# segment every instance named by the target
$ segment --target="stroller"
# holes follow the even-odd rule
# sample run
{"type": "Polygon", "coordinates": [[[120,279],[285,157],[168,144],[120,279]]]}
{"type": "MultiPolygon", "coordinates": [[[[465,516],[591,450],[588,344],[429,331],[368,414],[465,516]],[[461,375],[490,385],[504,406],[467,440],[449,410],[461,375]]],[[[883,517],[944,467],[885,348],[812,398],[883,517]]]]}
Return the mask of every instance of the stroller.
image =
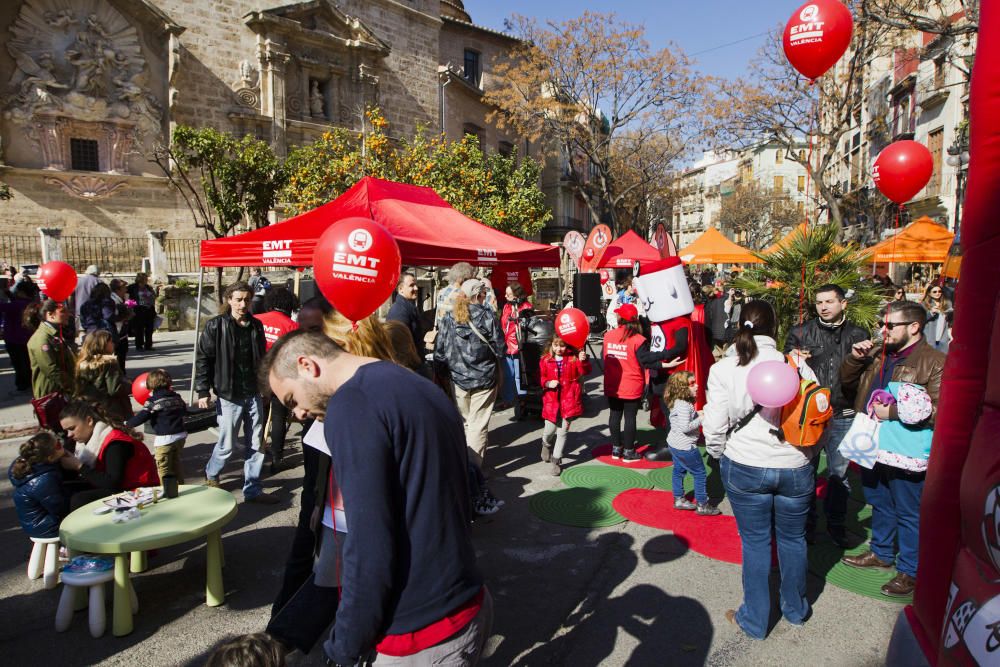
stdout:
{"type": "Polygon", "coordinates": [[[540,358],[554,335],[554,321],[552,315],[530,315],[520,319],[518,329],[519,352],[518,356],[521,371],[522,387],[526,392],[524,399],[524,414],[541,418],[542,408],[542,390],[540,376],[540,358]]]}

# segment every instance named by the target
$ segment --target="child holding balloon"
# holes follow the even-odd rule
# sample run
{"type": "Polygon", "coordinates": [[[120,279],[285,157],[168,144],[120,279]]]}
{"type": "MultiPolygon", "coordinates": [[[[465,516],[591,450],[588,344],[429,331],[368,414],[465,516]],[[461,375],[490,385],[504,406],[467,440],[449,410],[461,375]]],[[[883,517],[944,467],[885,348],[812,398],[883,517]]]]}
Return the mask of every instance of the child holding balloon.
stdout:
{"type": "Polygon", "coordinates": [[[154,456],[161,481],[164,476],[173,475],[179,484],[184,484],[184,478],[181,461],[181,452],[187,436],[184,420],[187,410],[187,404],[181,396],[172,390],[172,378],[165,369],[156,369],[146,374],[145,388],[150,392],[141,410],[125,424],[130,428],[134,428],[149,421],[155,431],[154,456]]]}
{"type": "Polygon", "coordinates": [[[561,461],[571,421],[583,413],[581,379],[591,371],[591,365],[584,350],[578,352],[555,334],[540,360],[540,381],[543,389],[542,402],[542,415],[544,422],[542,441],[542,461],[550,464],[550,473],[554,476],[561,474],[561,461]]]}

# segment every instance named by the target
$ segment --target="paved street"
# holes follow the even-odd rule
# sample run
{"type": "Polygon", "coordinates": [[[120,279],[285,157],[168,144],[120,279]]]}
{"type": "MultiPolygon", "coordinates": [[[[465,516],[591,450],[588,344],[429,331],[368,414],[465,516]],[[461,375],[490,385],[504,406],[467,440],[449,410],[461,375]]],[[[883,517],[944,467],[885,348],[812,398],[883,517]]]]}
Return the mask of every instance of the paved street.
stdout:
{"type": "MultiPolygon", "coordinates": [[[[899,604],[857,596],[809,575],[814,615],[802,629],[780,621],[765,642],[752,641],[724,620],[723,613],[740,601],[740,567],[694,554],[669,533],[627,522],[607,529],[590,530],[543,523],[528,511],[528,496],[561,484],[546,474],[538,458],[540,421],[514,422],[510,411],[493,415],[491,438],[492,490],[508,504],[497,514],[477,521],[473,530],[480,563],[496,600],[496,619],[489,647],[488,665],[880,665],[899,604]]],[[[241,504],[236,518],[224,529],[226,604],[215,609],[205,606],[205,546],[197,542],[164,549],[150,560],[148,572],[133,577],[140,607],[131,636],[90,638],[84,613],[77,613],[69,631],[59,635],[52,630],[59,590],[47,591],[24,575],[30,544],[17,524],[5,475],[0,487],[0,640],[5,665],[200,665],[214,644],[224,636],[264,629],[278,586],[296,515],[301,466],[265,480],[265,487],[283,499],[276,508],[241,504]]],[[[161,365],[172,371],[180,389],[187,389],[192,333],[160,335],[156,350],[129,358],[130,375],[161,365]]],[[[587,449],[606,440],[599,379],[588,381],[588,414],[575,423],[568,443],[575,463],[591,465],[587,449]]],[[[209,432],[189,438],[184,461],[188,476],[198,479],[215,440],[209,432]]],[[[30,420],[30,412],[5,398],[0,403],[0,425],[30,420]]],[[[0,464],[6,472],[20,439],[0,441],[0,464]]],[[[0,360],[0,396],[6,396],[13,383],[8,358],[0,360]]],[[[239,467],[234,463],[225,471],[224,486],[239,496],[239,467]]],[[[292,665],[323,665],[320,649],[306,657],[294,656],[292,665]]],[[[293,427],[292,463],[301,463],[297,426],[293,427]]]]}

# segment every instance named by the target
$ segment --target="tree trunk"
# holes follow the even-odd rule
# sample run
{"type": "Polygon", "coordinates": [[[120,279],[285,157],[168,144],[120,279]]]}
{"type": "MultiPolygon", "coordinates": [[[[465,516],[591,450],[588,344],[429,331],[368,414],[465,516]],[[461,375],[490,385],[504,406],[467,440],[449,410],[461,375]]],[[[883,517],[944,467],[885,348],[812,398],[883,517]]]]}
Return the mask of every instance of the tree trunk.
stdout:
{"type": "Polygon", "coordinates": [[[222,285],[223,271],[224,271],[223,267],[217,267],[215,270],[216,274],[215,279],[216,297],[219,303],[223,303],[223,292],[222,285]]]}

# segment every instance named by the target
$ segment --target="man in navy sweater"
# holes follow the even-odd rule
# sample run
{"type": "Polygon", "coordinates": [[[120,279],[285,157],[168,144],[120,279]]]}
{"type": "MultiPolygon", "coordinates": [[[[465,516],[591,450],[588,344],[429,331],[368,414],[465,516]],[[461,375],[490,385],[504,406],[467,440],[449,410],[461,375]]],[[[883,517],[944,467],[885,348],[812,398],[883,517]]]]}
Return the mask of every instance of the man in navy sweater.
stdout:
{"type": "Polygon", "coordinates": [[[324,422],[326,442],[332,458],[333,477],[342,494],[346,528],[339,567],[341,598],[330,639],[324,645],[328,665],[367,664],[378,656],[378,663],[475,665],[479,661],[492,624],[493,602],[477,568],[469,531],[470,511],[464,430],[457,409],[436,386],[407,369],[391,363],[350,355],[321,333],[299,330],[282,337],[267,354],[260,370],[261,382],[300,420],[315,418],[324,422]]]}

